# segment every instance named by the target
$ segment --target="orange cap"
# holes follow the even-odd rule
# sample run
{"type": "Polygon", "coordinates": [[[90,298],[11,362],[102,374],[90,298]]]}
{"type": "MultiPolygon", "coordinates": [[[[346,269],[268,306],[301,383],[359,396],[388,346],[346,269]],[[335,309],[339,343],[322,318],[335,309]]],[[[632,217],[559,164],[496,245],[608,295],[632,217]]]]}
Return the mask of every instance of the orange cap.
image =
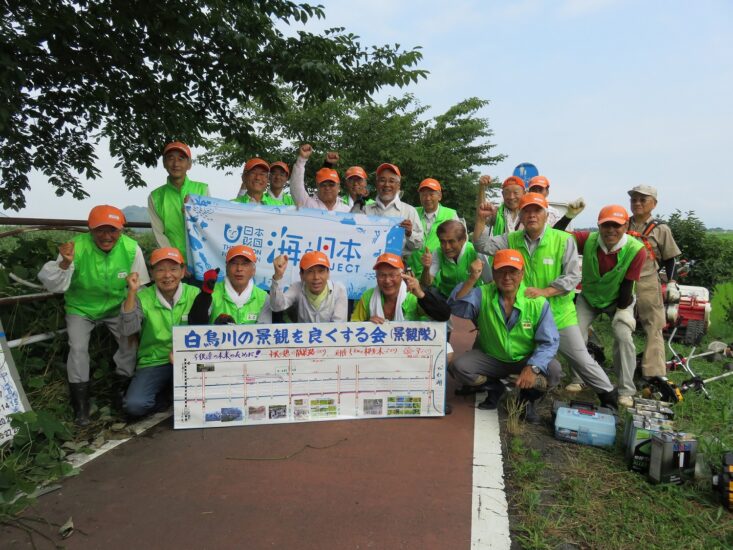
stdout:
{"type": "Polygon", "coordinates": [[[628,213],[624,207],[619,205],[610,205],[602,208],[598,216],[598,223],[599,225],[606,222],[613,222],[623,226],[629,219],[628,213]]]}
{"type": "Polygon", "coordinates": [[[423,189],[430,189],[434,191],[442,191],[441,185],[436,179],[430,178],[425,178],[420,184],[417,191],[421,191],[423,189]]]}
{"type": "Polygon", "coordinates": [[[310,251],[305,253],[301,259],[300,264],[300,269],[305,270],[309,269],[315,266],[322,266],[326,267],[330,269],[330,263],[327,255],[320,251],[310,251]]]}
{"type": "Polygon", "coordinates": [[[366,171],[362,167],[358,166],[352,166],[347,169],[345,173],[345,178],[347,179],[353,176],[357,176],[362,178],[366,180],[368,177],[366,171]]]}
{"type": "Polygon", "coordinates": [[[522,254],[518,250],[512,249],[503,249],[497,251],[494,256],[493,263],[493,269],[499,269],[503,267],[512,267],[521,270],[524,266],[524,260],[522,254]]]}
{"type": "Polygon", "coordinates": [[[392,267],[398,268],[404,270],[405,266],[401,257],[395,254],[389,253],[383,253],[378,257],[373,269],[375,269],[381,264],[386,264],[392,267]]]}
{"type": "Polygon", "coordinates": [[[325,181],[331,181],[336,183],[340,183],[340,180],[337,171],[327,167],[323,167],[316,172],[315,178],[317,185],[325,181]]]}
{"type": "Polygon", "coordinates": [[[549,188],[550,184],[548,179],[545,176],[539,175],[530,179],[527,188],[530,188],[534,186],[540,186],[544,188],[549,188]]]}
{"type": "Polygon", "coordinates": [[[122,229],[126,221],[124,213],[116,207],[107,205],[100,205],[92,208],[88,217],[88,228],[93,229],[104,225],[112,226],[118,229],[122,229]]]}
{"type": "Polygon", "coordinates": [[[270,168],[268,163],[264,160],[260,158],[256,157],[251,159],[250,159],[245,163],[244,168],[245,172],[249,171],[258,166],[264,167],[268,172],[270,168]]]}
{"type": "Polygon", "coordinates": [[[290,174],[290,170],[286,162],[281,161],[277,161],[273,163],[272,163],[269,168],[271,170],[276,167],[282,168],[289,177],[290,174]]]}
{"type": "Polygon", "coordinates": [[[151,254],[150,261],[152,267],[161,261],[166,260],[171,260],[179,264],[184,264],[185,262],[182,255],[178,249],[174,247],[165,247],[154,250],[151,254]]]}
{"type": "Polygon", "coordinates": [[[383,163],[378,166],[376,173],[378,176],[382,171],[387,170],[394,172],[397,176],[401,177],[401,173],[399,169],[396,165],[388,163],[383,163]]]}
{"type": "Polygon", "coordinates": [[[252,248],[244,245],[237,245],[232,247],[227,251],[226,258],[226,263],[229,263],[233,258],[241,256],[256,264],[257,260],[256,255],[252,248]]]}
{"type": "Polygon", "coordinates": [[[166,145],[163,152],[163,157],[169,152],[173,150],[179,151],[185,154],[188,159],[191,159],[192,157],[190,149],[185,143],[177,141],[170,143],[166,145]]]}
{"type": "Polygon", "coordinates": [[[512,185],[516,185],[522,187],[524,190],[525,186],[525,182],[520,177],[516,176],[511,176],[504,180],[504,181],[501,188],[505,188],[512,185]]]}
{"type": "Polygon", "coordinates": [[[537,205],[547,210],[549,205],[545,197],[538,193],[533,193],[531,192],[524,194],[520,200],[519,206],[520,210],[532,204],[537,205]]]}

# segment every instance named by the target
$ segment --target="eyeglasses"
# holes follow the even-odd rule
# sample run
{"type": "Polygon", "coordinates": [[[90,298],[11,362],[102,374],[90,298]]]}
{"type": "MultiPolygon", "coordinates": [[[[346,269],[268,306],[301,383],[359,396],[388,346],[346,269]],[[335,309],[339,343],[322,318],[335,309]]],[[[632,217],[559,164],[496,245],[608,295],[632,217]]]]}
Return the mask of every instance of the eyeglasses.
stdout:
{"type": "Polygon", "coordinates": [[[391,185],[396,185],[400,183],[400,179],[392,177],[390,178],[385,177],[381,177],[377,179],[377,183],[382,185],[393,184],[391,185]]]}

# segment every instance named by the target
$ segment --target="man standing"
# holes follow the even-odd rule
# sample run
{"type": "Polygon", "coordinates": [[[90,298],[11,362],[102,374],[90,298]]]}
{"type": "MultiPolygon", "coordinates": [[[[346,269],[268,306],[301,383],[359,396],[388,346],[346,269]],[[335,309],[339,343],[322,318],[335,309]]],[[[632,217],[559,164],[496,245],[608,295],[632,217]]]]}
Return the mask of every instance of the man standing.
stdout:
{"type": "Polygon", "coordinates": [[[668,281],[672,281],[674,276],[674,260],[681,252],[676,243],[668,225],[652,217],[652,212],[657,204],[657,191],[653,186],[639,185],[629,191],[632,217],[630,221],[629,234],[641,239],[647,251],[647,257],[636,289],[637,311],[646,335],[647,339],[642,361],[642,375],[645,377],[666,376],[664,339],[662,333],[666,320],[659,276],[660,267],[664,268],[668,281]]]}
{"type": "Polygon", "coordinates": [[[286,205],[295,205],[295,202],[290,194],[284,192],[284,188],[290,176],[290,170],[287,164],[281,161],[276,161],[270,165],[270,183],[268,193],[270,197],[281,202],[286,205]]]}
{"type": "Polygon", "coordinates": [[[285,205],[282,201],[274,198],[266,192],[268,186],[270,167],[268,163],[262,159],[255,157],[247,161],[244,166],[242,176],[242,184],[238,196],[232,201],[246,204],[251,203],[266,205],[285,205]]]}
{"type": "Polygon", "coordinates": [[[440,244],[437,233],[438,226],[445,221],[458,219],[456,211],[442,205],[442,189],[440,183],[432,178],[427,178],[421,182],[418,188],[421,206],[416,209],[421,223],[424,235],[424,246],[419,250],[413,251],[409,257],[408,264],[417,278],[421,277],[423,270],[422,256],[427,252],[432,252],[437,250],[440,244]]]}
{"type": "Polygon", "coordinates": [[[185,225],[185,218],[183,206],[187,195],[194,194],[205,196],[209,195],[208,184],[190,180],[187,175],[192,165],[192,160],[190,148],[182,142],[172,142],[165,146],[163,153],[163,164],[168,174],[166,184],[153,190],[148,197],[148,211],[154,236],[159,247],[175,247],[185,256],[187,248],[187,241],[185,225]]]}
{"type": "MultiPolygon", "coordinates": [[[[524,229],[507,235],[491,236],[488,230],[474,236],[477,251],[491,255],[504,248],[511,248],[520,251],[524,259],[525,270],[526,298],[544,297],[548,299],[560,336],[559,350],[568,360],[572,368],[578,373],[585,383],[596,391],[602,404],[609,407],[616,407],[618,394],[603,370],[589,354],[578,326],[577,316],[573,299],[575,289],[580,281],[579,259],[575,242],[570,234],[547,227],[547,201],[543,196],[535,193],[528,193],[522,197],[520,204],[521,220],[524,229]]],[[[478,207],[477,218],[488,218],[496,214],[496,207],[487,202],[478,207]]]]}
{"type": "Polygon", "coordinates": [[[610,205],[601,209],[598,218],[598,232],[577,231],[573,233],[578,245],[579,253],[583,254],[582,281],[582,293],[577,296],[576,306],[580,331],[586,341],[590,325],[597,316],[605,312],[612,320],[611,324],[614,336],[613,347],[613,360],[618,380],[619,404],[628,407],[633,406],[633,396],[636,392],[633,377],[636,366],[636,353],[633,336],[636,325],[634,314],[634,287],[639,278],[646,259],[646,253],[641,242],[627,235],[629,215],[621,205],[610,205]]]}
{"type": "Polygon", "coordinates": [[[81,234],[72,241],[60,245],[58,258],[45,264],[37,276],[50,292],[64,292],[69,352],[67,363],[67,374],[76,424],[82,426],[89,424],[89,412],[90,360],[88,348],[91,333],[95,326],[101,323],[106,325],[116,340],[118,348],[113,358],[116,366],[115,375],[115,385],[122,391],[135,369],[136,345],[129,339],[122,336],[119,314],[120,306],[126,295],[125,278],[132,272],[140,273],[139,279],[141,286],[150,282],[142,252],[136,241],[122,234],[125,218],[123,212],[113,206],[101,205],[93,208],[88,215],[89,233],[81,234]]]}
{"type": "Polygon", "coordinates": [[[121,309],[123,335],[130,336],[139,333],[140,341],[137,356],[137,367],[124,399],[123,408],[130,417],[138,417],[167,408],[172,403],[172,326],[187,324],[189,311],[200,289],[181,282],[187,271],[182,256],[176,248],[161,248],[153,251],[150,258],[151,272],[155,284],[141,290],[141,279],[138,273],[131,273],[127,278],[128,293],[121,309]]]}
{"type": "Polygon", "coordinates": [[[403,246],[402,255],[406,256],[413,251],[420,250],[424,242],[424,235],[421,222],[416,209],[410,205],[401,202],[399,196],[401,184],[401,174],[399,169],[395,164],[383,163],[376,170],[376,182],[377,200],[372,204],[367,204],[361,208],[355,205],[351,212],[359,212],[374,216],[395,217],[403,219],[399,225],[405,229],[405,240],[403,246]]]}
{"type": "MultiPolygon", "coordinates": [[[[485,219],[477,217],[473,235],[481,235],[488,224],[490,236],[497,236],[506,234],[520,229],[520,202],[525,193],[525,187],[524,180],[517,176],[511,176],[502,183],[502,193],[503,203],[496,209],[492,210],[490,217],[485,219]]],[[[491,180],[490,176],[485,175],[480,177],[480,185],[485,186],[490,184],[491,180]]]]}
{"type": "Polygon", "coordinates": [[[505,389],[501,379],[511,375],[519,375],[515,384],[520,390],[519,399],[526,404],[525,419],[536,424],[540,420],[535,407],[536,400],[559,382],[561,371],[559,363],[552,360],[558,349],[560,339],[548,301],[543,296],[531,299],[525,294],[524,275],[524,258],[518,250],[504,249],[496,252],[493,264],[493,282],[475,289],[483,269],[483,263],[477,259],[472,263],[469,278],[460,286],[455,289],[449,301],[453,314],[474,321],[478,327],[477,347],[454,359],[449,368],[460,382],[488,393],[485,399],[478,407],[482,409],[495,409],[505,389]]]}
{"type": "Polygon", "coordinates": [[[352,166],[346,170],[345,177],[345,186],[346,194],[342,197],[342,201],[352,209],[355,201],[364,200],[366,204],[372,204],[374,200],[368,198],[367,179],[367,173],[361,166],[352,166]]]}
{"type": "MultiPolygon", "coordinates": [[[[313,208],[346,213],[352,211],[349,206],[339,199],[340,185],[340,179],[337,172],[332,168],[325,166],[318,170],[316,177],[317,192],[315,196],[309,196],[306,190],[304,180],[305,166],[313,151],[310,144],[302,144],[299,150],[299,155],[293,168],[293,174],[291,180],[291,191],[297,207],[313,208]]],[[[327,165],[334,163],[327,158],[327,165]]],[[[334,152],[328,155],[335,156],[334,152]]],[[[332,160],[337,160],[337,157],[332,160]]]]}

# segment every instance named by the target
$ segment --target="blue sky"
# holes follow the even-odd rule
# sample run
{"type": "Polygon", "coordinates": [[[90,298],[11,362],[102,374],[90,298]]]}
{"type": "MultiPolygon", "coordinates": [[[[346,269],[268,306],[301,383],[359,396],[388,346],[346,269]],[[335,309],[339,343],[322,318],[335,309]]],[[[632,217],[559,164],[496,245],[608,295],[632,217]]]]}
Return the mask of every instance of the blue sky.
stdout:
{"type": "MultiPolygon", "coordinates": [[[[411,92],[436,115],[467,97],[476,96],[491,102],[482,114],[490,120],[497,152],[509,155],[505,163],[480,170],[503,179],[521,162],[533,162],[551,182],[551,199],[567,201],[583,195],[589,205],[576,225],[592,225],[601,206],[612,203],[627,204],[626,190],[641,183],[657,186],[660,196],[658,213],[692,210],[709,226],[733,228],[725,159],[731,156],[733,117],[733,1],[522,0],[514,2],[341,0],[321,1],[326,7],[326,21],[310,21],[306,28],[314,32],[327,27],[342,26],[361,37],[362,44],[399,43],[405,47],[422,46],[424,58],[420,66],[430,72],[429,78],[407,88],[382,90],[380,97],[411,92]]],[[[41,176],[34,175],[26,209],[17,215],[57,217],[62,210],[65,217],[84,217],[93,204],[144,205],[149,189],[127,191],[111,160],[102,153],[103,179],[86,186],[93,196],[85,202],[55,197],[41,176]]],[[[191,177],[211,183],[212,194],[227,197],[239,186],[238,177],[195,165],[191,177]]],[[[165,181],[163,167],[143,172],[152,187],[165,181]]]]}

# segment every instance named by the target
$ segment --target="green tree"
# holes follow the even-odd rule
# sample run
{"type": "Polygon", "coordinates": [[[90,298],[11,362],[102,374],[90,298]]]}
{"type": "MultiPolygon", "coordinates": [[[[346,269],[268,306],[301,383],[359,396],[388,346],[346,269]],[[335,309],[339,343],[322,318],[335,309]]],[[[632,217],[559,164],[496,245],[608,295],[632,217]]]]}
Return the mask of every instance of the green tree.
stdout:
{"type": "Polygon", "coordinates": [[[95,146],[104,136],[128,187],[144,186],[138,167],[156,165],[164,143],[176,138],[193,145],[202,145],[205,136],[218,135],[246,152],[261,148],[258,134],[249,122],[233,124],[235,106],[257,104],[267,113],[278,113],[288,104],[276,82],[283,81],[300,103],[318,103],[333,97],[364,101],[383,85],[403,86],[425,76],[427,72],[414,68],[422,56],[418,49],[403,50],[399,45],[363,48],[357,37],[341,28],[328,29],[321,35],[300,31],[288,37],[279,29],[284,26],[326,16],[322,7],[282,0],[243,2],[238,0],[168,1],[164,3],[135,0],[92,2],[85,0],[11,0],[0,4],[0,191],[3,207],[17,209],[24,207],[29,173],[33,168],[44,174],[60,195],[68,192],[80,199],[87,196],[80,178],[95,179],[101,174],[96,164],[95,146]]]}
{"type": "MultiPolygon", "coordinates": [[[[390,162],[399,166],[403,175],[402,186],[405,202],[420,205],[416,187],[426,177],[438,178],[443,188],[443,203],[454,208],[472,224],[475,213],[478,175],[477,167],[495,164],[503,159],[504,155],[491,155],[494,146],[488,139],[493,135],[488,120],[478,114],[489,102],[476,98],[465,99],[434,118],[427,118],[428,106],[420,105],[411,93],[399,98],[391,98],[382,104],[372,103],[357,105],[347,99],[338,99],[303,108],[291,99],[289,108],[273,116],[258,108],[239,108],[237,124],[249,121],[260,130],[262,148],[257,154],[271,161],[277,160],[294,161],[300,143],[311,143],[317,152],[338,151],[341,159],[339,168],[343,170],[350,165],[362,165],[367,171],[373,184],[375,168],[382,162],[390,162]]],[[[209,152],[201,157],[203,163],[222,169],[240,166],[247,160],[249,153],[225,138],[211,140],[209,152]]],[[[313,182],[313,174],[321,165],[320,158],[308,164],[307,182],[313,182]]]]}

